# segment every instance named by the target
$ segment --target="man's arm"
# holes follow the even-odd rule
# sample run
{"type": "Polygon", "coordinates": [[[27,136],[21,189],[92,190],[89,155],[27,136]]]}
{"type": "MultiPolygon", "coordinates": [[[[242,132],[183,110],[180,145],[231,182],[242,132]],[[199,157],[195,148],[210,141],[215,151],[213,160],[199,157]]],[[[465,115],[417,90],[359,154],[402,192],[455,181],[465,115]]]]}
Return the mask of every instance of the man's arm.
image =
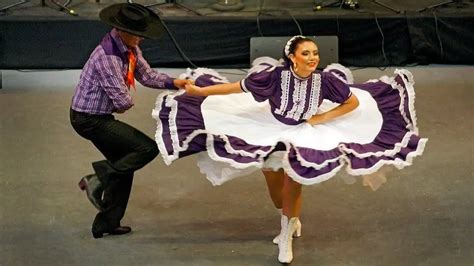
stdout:
{"type": "Polygon", "coordinates": [[[156,88],[164,88],[173,90],[180,89],[184,89],[185,84],[190,84],[193,82],[189,80],[184,80],[172,78],[167,75],[163,73],[159,73],[151,68],[147,61],[143,57],[140,50],[137,48],[137,60],[135,72],[135,78],[143,85],[147,87],[156,88]]]}

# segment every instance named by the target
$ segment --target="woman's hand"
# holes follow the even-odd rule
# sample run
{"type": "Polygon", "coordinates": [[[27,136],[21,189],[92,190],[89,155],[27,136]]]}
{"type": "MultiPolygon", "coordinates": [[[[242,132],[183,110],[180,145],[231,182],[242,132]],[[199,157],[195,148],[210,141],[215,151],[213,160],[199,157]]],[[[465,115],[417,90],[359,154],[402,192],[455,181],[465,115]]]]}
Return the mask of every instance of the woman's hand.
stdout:
{"type": "Polygon", "coordinates": [[[357,98],[353,93],[345,102],[334,108],[326,112],[319,114],[314,115],[306,121],[312,125],[321,124],[348,113],[352,111],[358,107],[359,103],[358,99],[357,98]]]}
{"type": "Polygon", "coordinates": [[[203,89],[201,87],[191,84],[186,84],[185,86],[186,94],[193,96],[204,96],[203,93],[203,89]]]}
{"type": "Polygon", "coordinates": [[[314,115],[309,119],[307,121],[309,124],[313,126],[313,125],[322,124],[327,120],[324,118],[324,114],[317,114],[315,115],[314,115]]]}
{"type": "Polygon", "coordinates": [[[173,85],[178,88],[181,89],[185,89],[185,86],[188,84],[194,84],[194,81],[189,79],[174,79],[173,81],[173,85]]]}

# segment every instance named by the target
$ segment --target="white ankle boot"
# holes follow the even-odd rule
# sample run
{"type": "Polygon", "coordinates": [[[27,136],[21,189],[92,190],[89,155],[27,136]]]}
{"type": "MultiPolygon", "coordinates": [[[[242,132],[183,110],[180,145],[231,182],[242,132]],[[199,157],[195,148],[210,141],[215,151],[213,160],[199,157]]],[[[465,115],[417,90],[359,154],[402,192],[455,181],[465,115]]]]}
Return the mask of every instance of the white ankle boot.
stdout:
{"type": "MultiPolygon", "coordinates": [[[[280,208],[281,218],[281,229],[280,234],[279,234],[273,239],[273,243],[276,244],[278,244],[281,236],[283,232],[283,228],[287,225],[288,221],[286,217],[281,213],[281,209],[280,208]]],[[[293,236],[294,237],[300,237],[301,235],[301,223],[298,217],[294,217],[297,219],[296,230],[293,236]]]]}
{"type": "Polygon", "coordinates": [[[293,236],[297,230],[298,217],[292,217],[289,221],[287,216],[282,215],[282,225],[285,225],[282,228],[282,233],[280,234],[280,238],[278,244],[279,250],[279,254],[278,258],[279,262],[284,263],[289,263],[293,260],[292,244],[293,236]]]}

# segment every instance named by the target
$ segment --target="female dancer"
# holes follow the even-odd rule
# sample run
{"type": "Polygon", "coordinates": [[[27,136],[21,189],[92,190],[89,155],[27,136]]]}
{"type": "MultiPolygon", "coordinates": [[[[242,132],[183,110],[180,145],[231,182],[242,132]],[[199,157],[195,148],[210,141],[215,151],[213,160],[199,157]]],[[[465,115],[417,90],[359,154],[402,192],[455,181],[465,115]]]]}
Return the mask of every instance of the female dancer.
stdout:
{"type": "Polygon", "coordinates": [[[427,140],[418,137],[415,118],[413,80],[411,73],[405,70],[397,70],[394,78],[384,78],[362,84],[353,84],[351,72],[340,65],[331,65],[323,71],[316,70],[319,60],[318,48],[315,42],[302,36],[295,36],[288,41],[284,50],[284,64],[268,58],[260,58],[255,61],[246,78],[238,82],[230,83],[214,71],[207,69],[188,70],[186,78],[195,79],[195,85],[187,85],[185,91],[159,95],[153,115],[158,123],[156,139],[165,163],[170,164],[173,160],[205,150],[198,159],[198,165],[212,183],[218,185],[238,176],[244,175],[257,169],[262,169],[275,208],[282,210],[280,234],[272,241],[279,246],[279,262],[286,263],[293,261],[292,238],[301,234],[301,224],[298,218],[301,210],[301,184],[309,185],[322,182],[332,177],[345,165],[348,173],[354,175],[364,175],[374,173],[384,165],[395,165],[398,169],[410,165],[414,156],[421,155],[427,140]]]}

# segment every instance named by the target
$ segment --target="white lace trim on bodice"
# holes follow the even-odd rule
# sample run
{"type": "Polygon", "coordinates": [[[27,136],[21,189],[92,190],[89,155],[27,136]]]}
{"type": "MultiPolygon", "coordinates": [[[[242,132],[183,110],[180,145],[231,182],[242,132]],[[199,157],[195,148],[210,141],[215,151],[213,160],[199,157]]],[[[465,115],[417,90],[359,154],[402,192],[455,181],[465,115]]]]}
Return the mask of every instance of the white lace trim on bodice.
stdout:
{"type": "Polygon", "coordinates": [[[321,75],[317,73],[312,73],[312,80],[310,90],[308,90],[308,79],[303,80],[292,75],[290,71],[286,70],[281,72],[281,87],[282,95],[280,101],[280,106],[275,111],[276,114],[281,115],[293,120],[298,121],[302,119],[308,119],[317,112],[321,87],[321,75]],[[294,78],[294,86],[292,95],[293,105],[291,110],[287,110],[289,101],[291,78],[294,78]],[[308,109],[304,113],[307,97],[310,97],[308,109]]]}

